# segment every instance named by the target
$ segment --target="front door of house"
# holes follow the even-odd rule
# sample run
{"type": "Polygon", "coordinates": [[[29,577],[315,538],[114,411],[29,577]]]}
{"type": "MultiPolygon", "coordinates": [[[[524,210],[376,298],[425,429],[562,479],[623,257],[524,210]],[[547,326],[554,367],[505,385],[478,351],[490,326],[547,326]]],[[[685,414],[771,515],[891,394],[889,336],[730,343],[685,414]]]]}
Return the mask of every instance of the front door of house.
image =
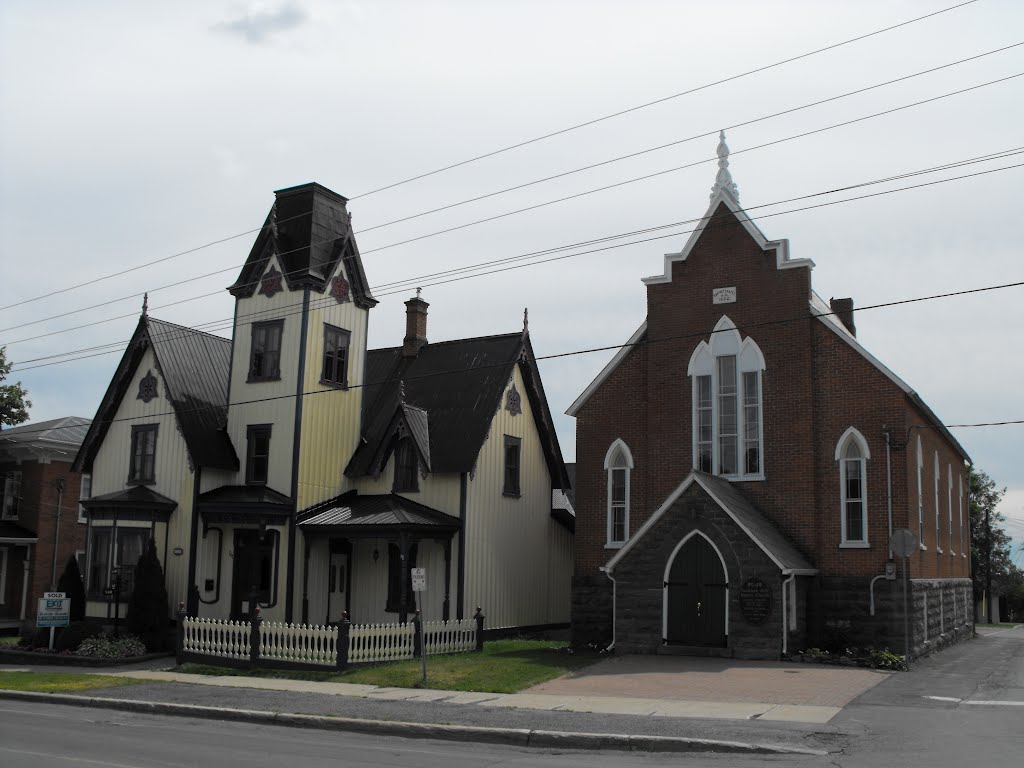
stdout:
{"type": "Polygon", "coordinates": [[[327,623],[336,623],[342,620],[343,612],[348,609],[348,599],[349,557],[348,553],[331,553],[328,575],[328,610],[327,623]]]}
{"type": "Polygon", "coordinates": [[[709,541],[700,535],[694,535],[677,551],[664,586],[667,593],[666,642],[672,644],[699,646],[725,646],[727,638],[726,618],[727,578],[721,560],[709,541]]]}
{"type": "Polygon", "coordinates": [[[252,617],[255,607],[253,603],[268,605],[272,602],[275,567],[275,545],[277,534],[273,531],[267,531],[262,536],[258,530],[250,529],[235,530],[234,540],[231,615],[234,620],[246,620],[252,617]]]}

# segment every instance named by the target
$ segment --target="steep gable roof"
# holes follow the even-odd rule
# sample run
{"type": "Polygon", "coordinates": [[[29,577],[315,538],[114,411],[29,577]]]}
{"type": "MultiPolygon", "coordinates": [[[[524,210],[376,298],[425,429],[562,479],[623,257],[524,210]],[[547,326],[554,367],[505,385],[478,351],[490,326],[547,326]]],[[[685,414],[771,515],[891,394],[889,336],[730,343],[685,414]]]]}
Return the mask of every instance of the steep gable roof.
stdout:
{"type": "Polygon", "coordinates": [[[426,344],[414,357],[403,357],[400,347],[368,351],[363,409],[362,441],[345,471],[348,476],[355,477],[374,472],[374,458],[380,455],[381,444],[390,437],[388,429],[401,403],[414,406],[426,413],[429,436],[429,459],[432,472],[469,472],[473,467],[514,367],[520,366],[553,484],[560,487],[568,482],[550,411],[543,391],[528,334],[515,333],[426,344]]]}
{"type": "Polygon", "coordinates": [[[229,340],[143,315],[110,383],[73,466],[76,471],[89,471],[105,435],[146,351],[151,347],[166,390],[166,397],[173,409],[193,462],[197,465],[233,470],[238,468],[238,459],[224,428],[227,418],[228,390],[231,344],[229,340]]]}
{"type": "Polygon", "coordinates": [[[343,263],[350,282],[353,300],[360,307],[369,308],[377,304],[370,291],[346,207],[346,198],[314,182],[307,184],[275,191],[275,201],[236,281],[228,290],[236,297],[251,297],[258,288],[260,279],[272,257],[276,256],[290,289],[308,285],[319,291],[324,291],[339,262],[343,263]]]}
{"type": "Polygon", "coordinates": [[[46,421],[26,424],[0,430],[0,440],[6,440],[19,443],[32,443],[42,441],[80,445],[88,430],[90,422],[88,418],[69,416],[46,421]]]}

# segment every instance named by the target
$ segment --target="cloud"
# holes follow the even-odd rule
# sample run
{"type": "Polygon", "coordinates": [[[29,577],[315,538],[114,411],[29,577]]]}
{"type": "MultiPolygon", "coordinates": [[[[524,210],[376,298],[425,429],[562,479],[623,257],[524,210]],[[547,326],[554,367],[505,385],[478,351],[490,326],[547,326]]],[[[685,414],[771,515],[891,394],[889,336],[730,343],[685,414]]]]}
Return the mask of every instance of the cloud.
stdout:
{"type": "Polygon", "coordinates": [[[257,45],[265,43],[277,34],[304,25],[309,19],[308,13],[295,3],[287,3],[277,8],[272,8],[258,2],[237,18],[215,25],[215,30],[241,36],[248,42],[257,45]]]}

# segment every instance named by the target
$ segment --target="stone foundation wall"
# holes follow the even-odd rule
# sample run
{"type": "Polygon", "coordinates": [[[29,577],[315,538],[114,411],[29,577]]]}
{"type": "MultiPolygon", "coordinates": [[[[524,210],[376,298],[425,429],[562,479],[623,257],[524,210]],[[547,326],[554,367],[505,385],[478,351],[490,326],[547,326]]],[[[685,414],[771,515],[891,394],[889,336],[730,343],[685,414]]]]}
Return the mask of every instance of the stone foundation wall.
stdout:
{"type": "Polygon", "coordinates": [[[612,642],[612,582],[602,573],[595,577],[577,576],[573,578],[572,593],[571,642],[574,647],[584,647],[605,648],[612,642]]]}
{"type": "Polygon", "coordinates": [[[926,656],[938,650],[971,638],[974,634],[974,613],[972,583],[970,579],[913,579],[910,583],[912,593],[911,608],[911,630],[913,657],[926,656]]]}

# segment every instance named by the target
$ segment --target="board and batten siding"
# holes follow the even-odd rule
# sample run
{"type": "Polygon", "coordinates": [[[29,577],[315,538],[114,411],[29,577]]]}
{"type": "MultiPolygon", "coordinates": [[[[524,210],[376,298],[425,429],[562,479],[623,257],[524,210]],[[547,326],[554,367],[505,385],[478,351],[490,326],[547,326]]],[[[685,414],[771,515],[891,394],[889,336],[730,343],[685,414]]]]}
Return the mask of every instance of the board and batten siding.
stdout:
{"type": "MultiPolygon", "coordinates": [[[[368,310],[359,308],[352,300],[340,304],[328,293],[311,292],[303,386],[303,402],[297,508],[301,510],[342,493],[346,489],[343,471],[358,443],[361,428],[362,386],[357,386],[345,389],[321,383],[324,349],[324,329],[326,324],[348,331],[350,336],[347,364],[347,379],[350,384],[362,385],[365,363],[368,310]]],[[[343,271],[343,264],[339,263],[338,269],[343,271]]]]}
{"type": "MultiPolygon", "coordinates": [[[[168,399],[165,382],[157,366],[153,351],[149,348],[138,366],[95,457],[92,474],[92,496],[99,496],[129,488],[128,477],[130,467],[132,426],[157,425],[155,464],[155,483],[147,487],[177,502],[178,506],[170,515],[165,536],[162,523],[155,526],[157,552],[164,570],[170,606],[186,599],[187,561],[192,503],[193,473],[189,467],[187,448],[168,399]],[[137,398],[140,380],[150,372],[157,380],[157,397],[147,403],[137,398]],[[181,547],[185,554],[181,556],[172,555],[175,547],[181,547]]],[[[105,613],[106,603],[90,602],[90,610],[99,605],[105,613]]],[[[120,527],[150,524],[121,522],[120,527]]],[[[106,525],[106,520],[92,523],[93,528],[106,525]]]]}
{"type": "MultiPolygon", "coordinates": [[[[295,402],[302,319],[303,290],[290,290],[282,279],[282,290],[270,297],[257,293],[250,297],[237,299],[233,343],[231,377],[229,392],[228,433],[238,455],[240,467],[235,483],[244,483],[246,470],[247,430],[250,425],[272,424],[268,487],[286,495],[291,495],[293,439],[295,424],[295,402]],[[283,320],[280,362],[280,380],[248,382],[253,322],[283,320]]],[[[265,272],[272,268],[284,271],[274,256],[269,261],[265,272]]]]}
{"type": "Polygon", "coordinates": [[[572,548],[551,518],[551,479],[520,369],[517,364],[511,379],[521,396],[522,412],[514,416],[506,409],[507,385],[478,458],[475,473],[469,481],[467,489],[465,607],[469,617],[476,606],[482,607],[490,628],[543,625],[568,622],[572,548]],[[505,435],[521,438],[520,481],[521,496],[515,497],[504,496],[505,435]],[[558,563],[560,551],[564,551],[567,564],[558,563]]]}

